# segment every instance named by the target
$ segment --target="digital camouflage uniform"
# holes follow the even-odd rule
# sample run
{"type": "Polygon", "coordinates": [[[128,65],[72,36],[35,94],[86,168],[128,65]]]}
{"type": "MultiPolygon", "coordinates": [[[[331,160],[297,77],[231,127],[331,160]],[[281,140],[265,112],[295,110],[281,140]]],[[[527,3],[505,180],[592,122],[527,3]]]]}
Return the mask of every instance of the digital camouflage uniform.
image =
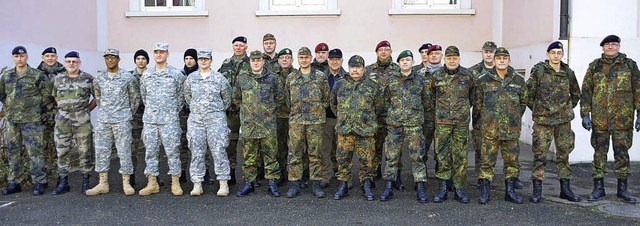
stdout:
{"type": "Polygon", "coordinates": [[[229,128],[227,127],[226,110],[231,104],[232,98],[232,89],[229,83],[221,73],[211,71],[209,76],[204,79],[199,70],[189,75],[185,83],[185,100],[191,110],[188,121],[187,137],[191,154],[191,162],[189,171],[192,183],[202,182],[205,174],[205,154],[208,148],[213,156],[215,171],[218,180],[230,180],[230,169],[226,151],[229,141],[229,128]]]}
{"type": "Polygon", "coordinates": [[[426,166],[422,156],[426,155],[423,128],[425,107],[429,107],[429,94],[426,88],[424,78],[413,71],[408,75],[397,73],[392,75],[387,81],[384,91],[385,106],[387,114],[386,121],[388,131],[384,146],[384,150],[386,161],[386,166],[384,176],[387,181],[391,180],[395,182],[397,173],[403,147],[407,147],[409,151],[412,164],[412,171],[415,182],[426,182],[427,178],[426,171],[426,166]]]}
{"type": "Polygon", "coordinates": [[[137,79],[127,71],[119,69],[117,73],[109,73],[106,71],[100,71],[94,80],[94,93],[98,110],[97,122],[95,130],[96,172],[103,173],[109,170],[111,151],[111,147],[115,144],[120,162],[120,166],[119,173],[129,175],[134,173],[132,159],[131,161],[132,125],[133,115],[137,109],[140,102],[140,91],[137,79]]]}
{"type": "MultiPolygon", "coordinates": [[[[56,110],[56,105],[54,101],[51,101],[46,107],[46,114],[47,116],[43,118],[44,132],[44,142],[43,144],[46,161],[47,174],[50,178],[55,179],[56,173],[58,167],[56,157],[57,159],[57,153],[54,134],[54,130],[56,110]]],[[[65,72],[66,70],[63,64],[57,61],[53,66],[47,66],[43,61],[38,65],[37,69],[43,72],[43,73],[52,84],[56,75],[60,73],[65,72]]],[[[91,151],[93,151],[93,147],[90,145],[91,151]]]]}
{"type": "MultiPolygon", "coordinates": [[[[240,117],[239,115],[240,107],[235,105],[233,102],[226,112],[227,116],[227,124],[230,129],[229,140],[229,144],[226,150],[232,171],[231,173],[235,174],[234,170],[236,169],[237,160],[238,146],[240,123],[240,117]]],[[[235,89],[238,75],[245,72],[250,72],[249,58],[246,54],[239,57],[235,55],[224,60],[218,72],[222,73],[229,82],[233,89],[235,89]]]]}
{"type": "Polygon", "coordinates": [[[286,92],[286,101],[287,105],[290,109],[289,124],[289,150],[288,181],[298,181],[302,179],[304,153],[307,153],[309,165],[309,179],[313,181],[322,181],[321,170],[322,170],[321,157],[321,152],[323,132],[323,124],[326,118],[326,109],[329,105],[330,88],[325,74],[317,70],[311,69],[310,74],[304,74],[299,70],[295,70],[288,75],[285,87],[286,92]]]}
{"type": "Polygon", "coordinates": [[[480,150],[482,159],[478,179],[485,179],[492,180],[495,173],[495,168],[498,152],[501,152],[504,163],[503,171],[506,179],[517,178],[519,169],[518,158],[520,150],[519,145],[519,140],[521,128],[521,119],[526,107],[526,99],[525,95],[526,89],[524,78],[516,72],[512,67],[508,67],[507,71],[503,79],[493,70],[487,71],[480,75],[475,82],[476,90],[474,109],[480,109],[478,123],[481,130],[482,138],[480,150]]]}
{"type": "Polygon", "coordinates": [[[548,60],[537,64],[532,68],[530,77],[527,81],[527,105],[532,111],[532,115],[534,123],[533,128],[533,140],[532,149],[534,153],[534,163],[532,171],[532,179],[540,180],[544,180],[544,169],[546,165],[546,157],[550,147],[552,140],[555,140],[556,150],[556,154],[557,174],[559,179],[571,179],[572,175],[572,171],[569,165],[568,158],[574,147],[575,140],[575,136],[574,132],[571,128],[571,122],[574,118],[574,110],[580,99],[580,88],[574,73],[567,64],[560,62],[560,70],[556,72],[549,64],[548,60]]]}
{"type": "MultiPolygon", "coordinates": [[[[476,175],[478,178],[480,174],[480,169],[482,161],[481,154],[481,142],[483,139],[482,137],[480,124],[479,122],[481,109],[477,109],[477,107],[473,106],[471,114],[472,114],[472,125],[471,138],[474,145],[475,155],[475,161],[476,165],[475,169],[476,175]]],[[[489,73],[494,68],[489,68],[485,67],[484,61],[482,61],[469,68],[474,76],[474,80],[477,80],[479,76],[485,73],[489,73]]]]}
{"type": "MultiPolygon", "coordinates": [[[[288,165],[287,157],[288,157],[289,119],[290,109],[285,103],[276,107],[277,123],[277,138],[278,150],[276,156],[276,158],[282,171],[286,172],[287,168],[284,168],[288,165]]],[[[285,85],[287,76],[295,70],[292,66],[286,69],[279,67],[274,71],[279,84],[283,88],[282,93],[289,93],[285,85]]]]}
{"type": "Polygon", "coordinates": [[[581,117],[590,116],[593,124],[593,130],[591,136],[591,144],[595,150],[593,164],[593,178],[603,178],[606,173],[606,165],[610,139],[612,140],[615,160],[614,171],[617,178],[627,178],[629,174],[629,156],[628,151],[632,144],[634,115],[640,105],[640,74],[636,62],[629,58],[624,53],[620,53],[615,58],[608,58],[603,55],[599,58],[590,63],[583,81],[580,102],[580,111],[581,117]]]}
{"type": "MultiPolygon", "coordinates": [[[[142,134],[143,124],[142,119],[144,112],[144,105],[141,100],[137,109],[133,115],[133,120],[131,121],[132,127],[132,138],[131,153],[131,157],[133,165],[133,169],[134,173],[138,168],[138,157],[141,155],[145,156],[145,151],[144,144],[142,141],[142,134]]],[[[135,69],[129,72],[138,80],[137,84],[139,89],[141,74],[137,74],[139,73],[135,69]]]]}
{"type": "MultiPolygon", "coordinates": [[[[322,168],[321,175],[323,179],[322,183],[326,184],[330,183],[331,178],[337,173],[336,151],[337,147],[337,135],[335,131],[336,120],[336,116],[333,112],[330,107],[326,107],[326,120],[323,126],[323,141],[321,154],[322,164],[322,168]]],[[[337,81],[345,77],[349,76],[348,72],[344,68],[340,67],[338,73],[334,75],[331,73],[330,69],[324,72],[327,76],[328,82],[329,80],[330,89],[333,89],[333,87],[337,81]]]]}
{"type": "Polygon", "coordinates": [[[159,176],[158,166],[159,144],[162,143],[168,158],[169,175],[176,176],[181,176],[181,165],[179,153],[180,142],[182,130],[179,123],[179,113],[182,108],[184,103],[183,84],[185,78],[179,70],[172,66],[168,65],[165,69],[161,70],[155,68],[150,68],[143,73],[140,84],[140,90],[142,101],[145,106],[145,111],[143,117],[143,140],[145,145],[146,155],[146,168],[144,174],[147,176],[159,176]]]}
{"type": "Polygon", "coordinates": [[[373,181],[375,168],[373,161],[375,149],[375,143],[374,136],[378,128],[378,122],[377,117],[383,110],[383,101],[381,89],[377,83],[370,78],[365,76],[356,81],[348,75],[337,81],[331,91],[330,102],[331,109],[337,115],[337,120],[335,129],[337,136],[337,142],[336,157],[338,172],[335,174],[338,180],[347,182],[351,180],[351,171],[353,164],[353,160],[354,152],[360,165],[359,170],[359,178],[360,182],[367,180],[373,181]]]}
{"type": "Polygon", "coordinates": [[[454,186],[459,189],[463,188],[466,181],[468,160],[467,159],[467,140],[469,131],[470,111],[473,95],[473,77],[472,72],[460,65],[456,70],[449,70],[445,67],[435,71],[428,85],[431,93],[432,105],[435,110],[435,151],[438,164],[436,171],[436,177],[441,180],[453,180],[454,186]]]}
{"type": "Polygon", "coordinates": [[[43,113],[47,110],[44,108],[50,104],[51,98],[51,89],[52,85],[45,75],[38,70],[27,65],[26,71],[22,74],[18,74],[15,68],[5,71],[0,79],[0,101],[2,102],[5,115],[4,140],[7,147],[7,157],[9,164],[9,173],[7,179],[10,182],[21,183],[22,179],[21,174],[24,166],[23,161],[28,160],[22,158],[22,154],[25,149],[28,154],[30,164],[29,166],[32,182],[43,184],[47,182],[47,173],[45,167],[45,160],[43,146],[43,133],[44,127],[42,123],[43,113]]]}
{"type": "Polygon", "coordinates": [[[276,158],[277,147],[276,120],[276,109],[278,105],[284,104],[284,95],[275,75],[264,69],[261,74],[254,74],[249,71],[244,72],[237,76],[237,80],[233,89],[233,103],[240,108],[240,134],[243,144],[243,179],[247,182],[255,182],[257,178],[258,156],[261,155],[264,162],[265,174],[265,178],[269,180],[274,179],[279,179],[280,168],[276,158]]]}

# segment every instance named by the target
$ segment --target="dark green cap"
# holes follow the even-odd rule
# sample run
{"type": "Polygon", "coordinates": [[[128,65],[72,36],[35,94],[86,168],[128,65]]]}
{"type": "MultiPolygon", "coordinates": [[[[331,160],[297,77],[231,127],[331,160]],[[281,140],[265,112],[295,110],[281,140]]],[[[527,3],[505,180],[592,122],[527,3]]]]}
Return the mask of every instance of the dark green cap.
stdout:
{"type": "Polygon", "coordinates": [[[269,33],[268,33],[264,35],[263,38],[263,42],[268,40],[272,40],[276,41],[275,36],[273,34],[269,33]]]}
{"type": "Polygon", "coordinates": [[[504,47],[501,47],[497,48],[497,49],[494,55],[494,56],[503,55],[510,56],[510,55],[509,51],[505,48],[504,47]]]}
{"type": "Polygon", "coordinates": [[[263,56],[262,52],[258,50],[255,50],[251,52],[249,58],[252,59],[262,59],[263,57],[263,56]]]}
{"type": "Polygon", "coordinates": [[[284,55],[288,55],[292,56],[292,52],[289,48],[285,48],[281,50],[280,50],[277,55],[277,57],[284,55]]]}
{"type": "Polygon", "coordinates": [[[405,50],[403,51],[399,54],[397,58],[397,62],[401,61],[399,60],[406,57],[411,57],[413,60],[413,55],[411,51],[409,50],[405,50]]]}
{"type": "Polygon", "coordinates": [[[455,46],[450,46],[446,48],[445,53],[445,57],[448,56],[460,56],[460,54],[459,49],[455,46]]]}
{"type": "Polygon", "coordinates": [[[298,55],[311,55],[311,52],[309,48],[307,47],[301,47],[298,52],[298,55]]]}
{"type": "Polygon", "coordinates": [[[355,67],[364,67],[365,63],[364,59],[360,56],[359,55],[355,55],[351,57],[348,62],[348,66],[355,67]]]}
{"type": "Polygon", "coordinates": [[[496,51],[497,47],[497,45],[492,41],[486,41],[483,45],[482,50],[496,51]]]}

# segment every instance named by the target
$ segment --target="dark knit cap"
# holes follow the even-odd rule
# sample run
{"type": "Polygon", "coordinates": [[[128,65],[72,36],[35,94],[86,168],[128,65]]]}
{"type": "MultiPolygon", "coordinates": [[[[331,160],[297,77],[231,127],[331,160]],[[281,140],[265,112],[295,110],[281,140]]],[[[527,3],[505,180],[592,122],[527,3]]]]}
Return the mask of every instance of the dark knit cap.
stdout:
{"type": "Polygon", "coordinates": [[[197,51],[195,49],[191,48],[186,50],[183,56],[183,59],[187,57],[187,56],[191,56],[192,58],[197,60],[198,59],[197,55],[197,51]]]}
{"type": "Polygon", "coordinates": [[[148,53],[144,50],[142,49],[137,50],[134,54],[134,62],[135,64],[135,60],[138,56],[142,56],[146,58],[147,62],[149,62],[149,57],[148,53]]]}

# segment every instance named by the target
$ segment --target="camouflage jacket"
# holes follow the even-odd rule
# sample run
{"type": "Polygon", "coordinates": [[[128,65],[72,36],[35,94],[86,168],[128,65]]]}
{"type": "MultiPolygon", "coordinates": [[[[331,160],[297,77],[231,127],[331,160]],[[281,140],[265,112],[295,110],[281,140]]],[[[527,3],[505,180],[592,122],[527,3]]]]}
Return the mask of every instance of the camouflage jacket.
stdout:
{"type": "MultiPolygon", "coordinates": [[[[223,74],[232,87],[232,89],[236,87],[235,85],[237,78],[239,74],[251,71],[249,58],[246,54],[240,57],[233,56],[224,60],[221,66],[218,71],[223,74]]],[[[238,113],[239,107],[233,103],[227,110],[227,112],[234,113],[238,113]]]]}
{"type": "MultiPolygon", "coordinates": [[[[365,72],[364,76],[368,76],[377,83],[382,90],[386,85],[387,79],[396,73],[400,73],[400,68],[398,64],[391,62],[391,59],[389,59],[389,63],[386,67],[381,66],[379,61],[365,67],[365,72]]],[[[383,112],[380,118],[383,124],[384,122],[383,118],[386,117],[386,112],[383,112]]],[[[384,93],[384,90],[381,91],[384,93]]]]}
{"type": "Polygon", "coordinates": [[[2,102],[6,120],[13,123],[26,123],[43,122],[47,116],[43,114],[46,108],[52,102],[51,94],[52,84],[42,72],[27,65],[27,69],[24,75],[18,75],[15,68],[7,70],[0,76],[0,101],[2,102]]]}
{"type": "Polygon", "coordinates": [[[499,76],[495,70],[486,71],[479,76],[475,83],[475,100],[474,109],[481,109],[479,123],[483,135],[487,138],[501,140],[516,140],[520,138],[521,124],[521,119],[526,107],[526,88],[524,78],[520,75],[510,66],[504,79],[499,76]]]}
{"type": "Polygon", "coordinates": [[[317,70],[321,72],[327,71],[329,67],[328,64],[328,60],[322,63],[318,62],[315,58],[311,64],[311,68],[314,70],[317,70]]]}
{"type": "Polygon", "coordinates": [[[426,72],[426,68],[422,62],[419,63],[419,64],[412,67],[412,71],[415,72],[419,74],[424,74],[426,72]]]}
{"type": "Polygon", "coordinates": [[[435,120],[435,110],[433,105],[432,104],[433,98],[431,97],[432,93],[429,89],[429,88],[431,84],[431,78],[433,77],[433,73],[429,73],[426,69],[426,67],[422,67],[419,71],[416,71],[417,75],[423,77],[428,97],[429,97],[428,103],[424,105],[424,121],[427,122],[434,122],[435,120]]]}
{"type": "Polygon", "coordinates": [[[164,70],[158,71],[155,67],[151,68],[144,72],[140,82],[140,92],[145,108],[143,119],[143,123],[162,124],[176,123],[179,122],[179,113],[183,107],[184,103],[183,84],[184,80],[184,76],[179,70],[174,67],[168,65],[164,70]]]}
{"type": "Polygon", "coordinates": [[[567,64],[561,62],[559,71],[557,72],[550,66],[548,60],[535,65],[531,70],[530,78],[526,81],[527,93],[527,105],[532,111],[533,122],[543,125],[555,125],[569,122],[575,117],[573,109],[576,107],[580,99],[580,88],[574,73],[567,64]]]}
{"type": "MultiPolygon", "coordinates": [[[[133,116],[134,120],[139,120],[141,121],[143,116],[144,110],[144,105],[141,100],[140,103],[138,106],[138,107],[133,116]]],[[[140,87],[139,88],[140,83],[140,80],[142,76],[142,75],[138,73],[136,69],[129,71],[138,81],[138,90],[140,87]]]]}
{"type": "Polygon", "coordinates": [[[591,115],[594,130],[631,130],[633,127],[634,111],[638,111],[640,104],[640,74],[636,62],[629,58],[623,53],[619,53],[617,57],[610,59],[606,58],[604,55],[590,63],[583,81],[580,104],[580,111],[581,117],[591,115]]]}
{"type": "Polygon", "coordinates": [[[232,88],[228,82],[221,73],[211,71],[211,75],[206,78],[203,78],[199,70],[190,74],[185,81],[185,101],[189,106],[191,111],[188,120],[198,123],[205,123],[212,122],[224,115],[227,108],[231,105],[232,93],[232,88]]]}
{"type": "MultiPolygon", "coordinates": [[[[486,68],[484,64],[484,61],[482,61],[478,63],[469,68],[471,71],[473,75],[474,80],[477,80],[479,76],[483,74],[484,73],[490,73],[490,71],[494,68],[486,68]]],[[[472,113],[472,123],[473,129],[480,129],[480,122],[479,124],[481,108],[480,109],[475,106],[473,106],[472,113]]]]}
{"type": "Polygon", "coordinates": [[[452,72],[453,75],[448,74],[449,70],[445,67],[443,67],[434,72],[429,85],[431,101],[431,106],[435,111],[435,121],[437,124],[458,125],[468,125],[470,121],[470,109],[472,105],[474,84],[472,72],[460,65],[459,68],[452,72]]]}
{"type": "MultiPolygon", "coordinates": [[[[282,92],[284,93],[288,93],[288,91],[286,88],[286,80],[288,75],[292,72],[296,70],[292,65],[290,68],[284,69],[280,67],[278,67],[274,70],[274,74],[275,74],[279,84],[283,88],[282,92]]],[[[289,107],[285,104],[282,104],[277,106],[276,111],[277,118],[289,118],[290,111],[289,107]]]]}
{"type": "Polygon", "coordinates": [[[237,82],[233,91],[233,103],[240,107],[240,123],[241,121],[240,134],[241,138],[246,138],[255,139],[276,136],[276,116],[275,111],[278,105],[284,104],[284,95],[275,75],[267,70],[263,70],[261,74],[254,74],[251,72],[244,72],[237,77],[237,82]]]}
{"type": "MultiPolygon", "coordinates": [[[[116,123],[126,121],[130,121],[133,119],[133,115],[137,109],[141,101],[141,97],[140,86],[137,79],[127,71],[119,69],[116,75],[111,75],[105,71],[99,71],[93,83],[95,97],[98,108],[98,121],[104,123],[116,123]]],[[[160,90],[150,89],[156,91],[160,92],[160,90]]]]}
{"type": "Polygon", "coordinates": [[[44,62],[41,62],[37,68],[38,70],[42,71],[45,76],[53,83],[54,78],[59,74],[66,71],[66,70],[63,64],[59,62],[55,62],[57,63],[52,67],[50,67],[46,66],[44,62]]]}
{"type": "Polygon", "coordinates": [[[275,70],[280,67],[279,66],[278,62],[278,58],[274,56],[273,58],[265,54],[264,54],[263,58],[264,62],[264,68],[271,72],[275,73],[275,70]]]}
{"type": "Polygon", "coordinates": [[[337,81],[331,91],[330,104],[332,110],[337,116],[336,124],[335,128],[336,134],[347,134],[358,135],[364,137],[371,137],[375,135],[378,125],[378,116],[384,109],[381,90],[376,82],[365,76],[357,81],[353,80],[350,76],[345,76],[344,78],[337,81]]]}
{"type": "Polygon", "coordinates": [[[286,92],[286,102],[290,109],[289,122],[291,124],[320,124],[326,122],[326,112],[325,108],[329,106],[329,102],[330,88],[325,74],[317,70],[312,70],[306,79],[300,70],[296,70],[288,75],[285,87],[286,92]]]}
{"type": "Polygon", "coordinates": [[[386,124],[399,127],[404,127],[421,126],[424,122],[425,106],[429,105],[429,98],[427,88],[423,77],[412,71],[408,76],[401,73],[397,73],[391,76],[387,81],[384,91],[385,108],[387,113],[386,124]]]}
{"type": "Polygon", "coordinates": [[[88,111],[88,107],[92,96],[95,98],[93,85],[94,77],[86,72],[80,71],[76,77],[70,77],[66,71],[65,71],[55,76],[52,88],[52,95],[56,101],[58,110],[61,115],[67,115],[68,112],[88,111]]]}

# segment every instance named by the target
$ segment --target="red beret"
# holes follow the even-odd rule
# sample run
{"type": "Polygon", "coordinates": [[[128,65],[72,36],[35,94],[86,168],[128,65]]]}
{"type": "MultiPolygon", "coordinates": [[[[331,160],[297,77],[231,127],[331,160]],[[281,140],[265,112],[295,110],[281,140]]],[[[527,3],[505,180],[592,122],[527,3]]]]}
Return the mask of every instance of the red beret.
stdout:
{"type": "Polygon", "coordinates": [[[427,54],[428,54],[433,51],[442,51],[442,47],[439,45],[432,45],[429,49],[428,47],[427,54]]]}
{"type": "Polygon", "coordinates": [[[327,44],[325,43],[320,43],[315,47],[315,51],[316,53],[320,51],[329,51],[329,48],[327,44]]]}
{"type": "Polygon", "coordinates": [[[376,51],[381,47],[391,47],[390,42],[386,40],[384,40],[380,42],[376,45],[375,51],[376,51]]]}

